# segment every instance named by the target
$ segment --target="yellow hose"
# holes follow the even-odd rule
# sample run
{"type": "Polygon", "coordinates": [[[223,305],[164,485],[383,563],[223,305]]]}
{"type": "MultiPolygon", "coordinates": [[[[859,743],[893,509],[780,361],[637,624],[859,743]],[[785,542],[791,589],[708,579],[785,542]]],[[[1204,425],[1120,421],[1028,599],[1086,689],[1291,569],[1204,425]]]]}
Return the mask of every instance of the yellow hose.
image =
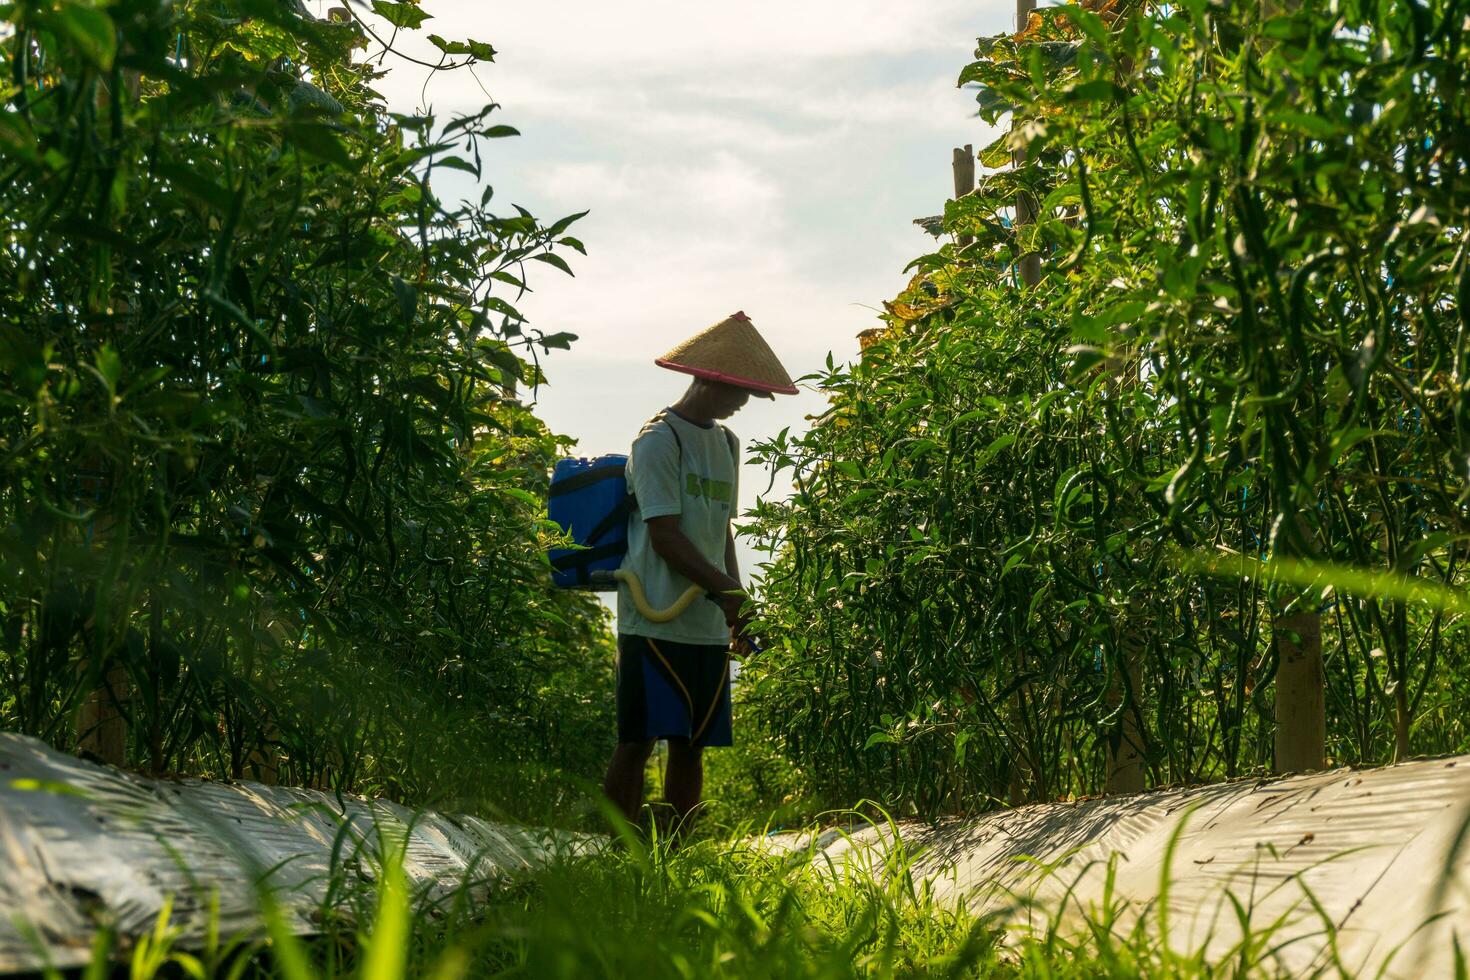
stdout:
{"type": "Polygon", "coordinates": [[[706,590],[698,585],[691,585],[672,605],[662,610],[655,610],[649,604],[641,583],[634,572],[624,569],[619,569],[612,573],[614,579],[627,585],[635,607],[640,615],[646,620],[653,623],[663,623],[671,621],[683,613],[694,602],[703,596],[706,590]]]}

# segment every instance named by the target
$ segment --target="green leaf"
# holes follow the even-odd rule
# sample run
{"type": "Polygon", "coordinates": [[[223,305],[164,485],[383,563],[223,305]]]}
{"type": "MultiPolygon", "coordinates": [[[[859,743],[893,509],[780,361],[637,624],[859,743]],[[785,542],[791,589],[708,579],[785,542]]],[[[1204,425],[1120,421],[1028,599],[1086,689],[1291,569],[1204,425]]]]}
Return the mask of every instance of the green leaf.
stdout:
{"type": "Polygon", "coordinates": [[[1073,379],[1079,378],[1092,368],[1104,362],[1107,356],[1106,351],[1094,346],[1082,344],[1068,346],[1066,352],[1073,356],[1073,360],[1070,374],[1073,379]]]}
{"type": "Polygon", "coordinates": [[[985,416],[991,414],[989,409],[982,408],[970,410],[958,416],[949,423],[948,428],[953,429],[959,428],[985,416]]]}
{"type": "Polygon", "coordinates": [[[1107,26],[1099,15],[1078,5],[1066,8],[1066,17],[1087,35],[1088,39],[1100,48],[1105,48],[1107,44],[1107,26]]]}
{"type": "Polygon", "coordinates": [[[532,257],[533,259],[553,266],[563,271],[569,275],[574,275],[573,271],[566,261],[559,256],[553,253],[546,252],[537,254],[532,257]]]}
{"type": "Polygon", "coordinates": [[[864,744],[864,750],[869,749],[879,744],[898,744],[898,739],[890,733],[880,731],[872,733],[864,744]]]}
{"type": "Polygon", "coordinates": [[[302,122],[293,122],[284,127],[286,138],[304,152],[323,161],[347,169],[354,169],[354,163],[345,146],[332,130],[321,124],[302,122]]]}
{"type": "Polygon", "coordinates": [[[427,37],[428,41],[444,53],[451,55],[470,54],[469,47],[464,42],[456,41],[448,41],[439,35],[430,33],[427,37]]]}
{"type": "Polygon", "coordinates": [[[392,2],[392,0],[373,0],[372,5],[373,10],[396,27],[401,28],[416,29],[433,16],[419,8],[415,2],[392,2]]]}
{"type": "Polygon", "coordinates": [[[492,296],[486,299],[484,304],[486,308],[502,314],[515,320],[524,320],[524,318],[515,307],[498,297],[492,296]]]}
{"type": "Polygon", "coordinates": [[[488,62],[492,62],[496,53],[495,49],[488,43],[473,40],[461,41],[449,41],[436,34],[429,34],[428,39],[433,45],[446,54],[453,55],[468,55],[477,60],[488,62]]]}
{"type": "Polygon", "coordinates": [[[1064,100],[1068,102],[1103,101],[1122,101],[1126,96],[1126,91],[1113,82],[1105,79],[1099,79],[1076,85],[1064,93],[1064,100]]]}
{"type": "Polygon", "coordinates": [[[977,465],[983,466],[997,455],[1016,441],[1018,435],[1013,432],[1003,434],[994,439],[986,449],[977,457],[977,465]]]}
{"type": "Polygon", "coordinates": [[[1396,438],[1403,434],[1391,430],[1371,429],[1364,427],[1354,427],[1347,430],[1335,432],[1332,437],[1329,453],[1329,465],[1335,464],[1354,449],[1360,443],[1366,440],[1381,437],[1396,438]]]}
{"type": "Polygon", "coordinates": [[[115,26],[111,18],[104,10],[77,2],[65,2],[46,19],[47,23],[62,38],[71,42],[84,58],[104,70],[110,70],[117,51],[117,36],[115,26]]]}
{"type": "Polygon", "coordinates": [[[26,120],[18,113],[3,110],[0,114],[0,152],[14,155],[33,163],[38,161],[36,139],[34,134],[26,120]]]}
{"type": "Polygon", "coordinates": [[[553,238],[562,234],[574,223],[587,215],[589,211],[582,211],[563,217],[548,227],[546,233],[548,237],[553,238]]]}
{"type": "Polygon", "coordinates": [[[95,356],[95,365],[99,373],[105,380],[110,389],[115,389],[122,375],[123,365],[120,357],[115,349],[109,344],[104,344],[98,350],[95,356]]]}
{"type": "Polygon", "coordinates": [[[551,349],[558,349],[569,350],[572,342],[578,339],[576,334],[565,332],[560,332],[554,334],[542,337],[540,342],[544,348],[551,349]]]}
{"type": "Polygon", "coordinates": [[[489,138],[501,138],[520,135],[520,132],[514,127],[507,125],[496,125],[482,131],[479,135],[489,138]]]}
{"type": "Polygon", "coordinates": [[[978,159],[983,166],[993,169],[998,169],[1008,166],[1012,161],[1012,152],[1008,144],[1008,135],[1003,135],[980,151],[978,159]]]}
{"type": "Polygon", "coordinates": [[[395,274],[391,279],[392,287],[398,304],[400,317],[404,325],[411,325],[417,313],[419,298],[418,290],[395,274]]]}
{"type": "Polygon", "coordinates": [[[416,131],[422,131],[432,125],[434,117],[426,115],[408,115],[396,113],[388,113],[389,117],[395,121],[400,128],[416,131]]]}
{"type": "Polygon", "coordinates": [[[234,196],[231,191],[213,182],[196,166],[168,163],[161,163],[154,166],[153,171],[156,176],[164,179],[180,191],[199,200],[220,213],[230,212],[234,196]]]}
{"type": "Polygon", "coordinates": [[[1112,307],[1095,321],[1099,326],[1108,327],[1119,324],[1130,324],[1142,317],[1148,308],[1148,303],[1141,300],[1132,300],[1120,303],[1112,307]]]}
{"type": "Polygon", "coordinates": [[[477,177],[480,176],[480,169],[473,164],[459,157],[449,156],[434,159],[433,164],[434,168],[458,170],[469,173],[477,177]]]}
{"type": "Polygon", "coordinates": [[[519,381],[525,381],[525,365],[503,341],[485,339],[478,342],[476,346],[478,352],[486,360],[519,381]]]}
{"type": "Polygon", "coordinates": [[[534,507],[540,507],[544,502],[542,498],[523,489],[516,487],[506,486],[500,488],[500,491],[506,495],[534,507]]]}
{"type": "Polygon", "coordinates": [[[1298,130],[1313,138],[1324,140],[1337,138],[1346,134],[1346,128],[1339,122],[1321,115],[1312,114],[1290,110],[1281,110],[1268,115],[1268,120],[1289,128],[1298,130]]]}

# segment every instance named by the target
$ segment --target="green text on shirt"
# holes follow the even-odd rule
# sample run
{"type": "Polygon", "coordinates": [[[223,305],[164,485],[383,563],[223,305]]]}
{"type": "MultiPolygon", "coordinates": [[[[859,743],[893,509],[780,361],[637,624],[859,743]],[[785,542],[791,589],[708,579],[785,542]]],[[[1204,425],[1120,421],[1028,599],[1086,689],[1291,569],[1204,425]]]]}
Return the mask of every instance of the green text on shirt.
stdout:
{"type": "Polygon", "coordinates": [[[702,477],[694,473],[686,473],[686,491],[689,495],[703,497],[708,500],[719,502],[729,503],[731,499],[732,483],[702,477]]]}

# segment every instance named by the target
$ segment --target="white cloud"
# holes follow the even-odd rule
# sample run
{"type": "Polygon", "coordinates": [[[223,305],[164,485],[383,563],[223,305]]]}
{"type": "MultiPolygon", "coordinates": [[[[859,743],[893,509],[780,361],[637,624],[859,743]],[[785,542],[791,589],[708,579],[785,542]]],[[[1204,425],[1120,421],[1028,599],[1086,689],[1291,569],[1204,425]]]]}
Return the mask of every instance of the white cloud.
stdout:
{"type": "Polygon", "coordinates": [[[660,162],[622,162],[602,161],[555,163],[528,176],[530,187],[556,200],[582,200],[595,211],[610,208],[631,212],[621,216],[650,221],[679,221],[696,209],[702,218],[712,221],[731,220],[765,223],[775,220],[774,210],[782,192],[776,182],[753,165],[727,152],[716,152],[707,160],[688,165],[660,162]]]}
{"type": "Polygon", "coordinates": [[[520,61],[556,64],[571,73],[581,65],[596,64],[636,72],[682,68],[698,71],[713,63],[739,63],[755,70],[764,65],[813,60],[828,56],[881,55],[951,47],[977,18],[976,4],[962,0],[751,0],[739,4],[691,3],[686,0],[635,0],[619,3],[567,0],[551,4],[512,4],[479,0],[427,0],[423,8],[435,16],[425,27],[447,37],[469,36],[495,44],[507,69],[521,70],[520,61]]]}
{"type": "MultiPolygon", "coordinates": [[[[903,286],[903,264],[933,244],[909,224],[915,216],[937,213],[950,192],[950,147],[989,141],[970,96],[953,85],[972,53],[974,37],[1010,28],[1013,4],[964,0],[753,0],[734,6],[667,0],[507,4],[486,0],[424,0],[431,30],[448,38],[472,37],[497,46],[497,64],[477,68],[478,76],[524,136],[487,147],[486,165],[499,200],[516,200],[547,219],[591,208],[573,233],[587,243],[588,257],[569,255],[576,278],[536,267],[532,293],[517,304],[538,328],[579,334],[571,352],[557,352],[545,366],[553,383],[542,394],[543,415],[554,428],[580,438],[587,453],[623,450],[640,423],[677,395],[686,379],[654,367],[651,360],[678,341],[739,308],[747,311],[795,376],[819,369],[830,349],[840,361],[856,354],[856,332],[876,322],[874,308],[903,286]]],[[[747,441],[804,423],[804,415],[822,410],[821,396],[808,394],[747,407],[733,426],[747,441]]],[[[426,98],[441,114],[484,104],[484,92],[462,73],[434,77],[426,98]]],[[[400,62],[378,86],[398,109],[418,108],[424,73],[400,62]]],[[[768,477],[746,467],[742,502],[749,504],[768,477]]],[[[433,50],[414,37],[404,48],[420,54],[433,50]]]]}

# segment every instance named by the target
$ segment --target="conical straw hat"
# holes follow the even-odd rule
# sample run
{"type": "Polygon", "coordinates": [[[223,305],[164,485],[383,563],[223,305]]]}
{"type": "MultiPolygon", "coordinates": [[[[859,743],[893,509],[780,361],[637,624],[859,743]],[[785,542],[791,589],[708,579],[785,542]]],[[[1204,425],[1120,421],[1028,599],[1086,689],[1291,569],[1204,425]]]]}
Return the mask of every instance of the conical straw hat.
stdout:
{"type": "Polygon", "coordinates": [[[738,312],[671,349],[654,363],[669,369],[765,393],[797,394],[798,390],[774,353],[743,312],[738,312]]]}

